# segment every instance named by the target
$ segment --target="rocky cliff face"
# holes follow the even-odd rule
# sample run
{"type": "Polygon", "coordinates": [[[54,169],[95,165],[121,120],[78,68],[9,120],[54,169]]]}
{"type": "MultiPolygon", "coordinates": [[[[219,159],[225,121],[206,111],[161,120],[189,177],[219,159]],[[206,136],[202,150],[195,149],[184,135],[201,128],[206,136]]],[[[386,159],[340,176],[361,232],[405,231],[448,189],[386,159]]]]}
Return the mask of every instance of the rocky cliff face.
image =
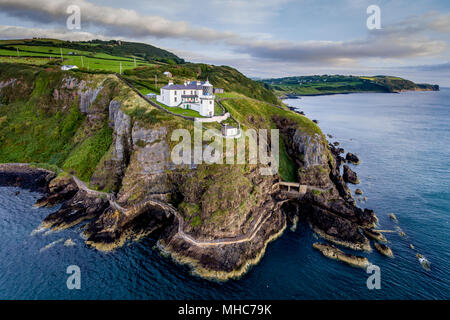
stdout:
{"type": "MultiPolygon", "coordinates": [[[[52,90],[51,99],[62,109],[67,109],[76,102],[80,112],[86,116],[87,124],[83,130],[88,135],[97,127],[107,122],[112,131],[112,143],[95,167],[89,181],[81,182],[68,173],[48,176],[39,171],[27,174],[13,168],[2,176],[6,169],[0,167],[0,184],[24,186],[26,181],[37,180],[45,195],[37,204],[48,206],[63,202],[61,208],[44,219],[43,227],[54,229],[68,228],[88,221],[85,230],[88,244],[102,250],[112,250],[129,241],[155,232],[159,233],[158,247],[180,262],[191,264],[199,275],[223,280],[240,275],[261,258],[268,243],[283,233],[287,219],[305,218],[318,234],[330,241],[356,249],[370,250],[369,242],[359,229],[372,227],[376,221],[374,212],[357,208],[349,191],[339,172],[341,161],[339,154],[322,135],[305,131],[294,121],[281,117],[273,119],[279,129],[289,156],[295,167],[298,182],[312,187],[302,198],[290,199],[283,197],[275,186],[280,179],[278,175],[262,176],[257,165],[202,165],[186,167],[175,166],[170,159],[170,136],[173,129],[192,125],[151,107],[125,86],[110,76],[99,79],[87,79],[63,76],[59,85],[52,90]]],[[[14,86],[15,81],[9,81],[7,86],[14,86]]]]}

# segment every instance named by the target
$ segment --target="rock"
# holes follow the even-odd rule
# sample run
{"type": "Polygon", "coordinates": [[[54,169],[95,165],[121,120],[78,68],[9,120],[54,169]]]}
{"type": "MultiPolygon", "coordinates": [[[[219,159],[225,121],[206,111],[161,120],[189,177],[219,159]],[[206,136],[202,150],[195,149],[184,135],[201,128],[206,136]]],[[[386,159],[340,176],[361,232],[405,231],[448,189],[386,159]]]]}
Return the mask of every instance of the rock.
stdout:
{"type": "Polygon", "coordinates": [[[334,146],[339,146],[340,143],[336,141],[334,142],[333,143],[334,146]]]}
{"type": "Polygon", "coordinates": [[[398,223],[398,220],[394,213],[389,213],[389,216],[391,219],[392,220],[397,223],[398,223]]]}
{"type": "Polygon", "coordinates": [[[359,158],[354,154],[350,153],[348,153],[347,152],[345,160],[346,159],[349,163],[350,162],[354,164],[359,164],[360,162],[359,158]]]}
{"type": "Polygon", "coordinates": [[[369,260],[365,257],[358,256],[345,253],[334,246],[317,242],[313,244],[313,247],[321,252],[325,256],[329,258],[341,261],[346,263],[352,266],[358,267],[365,268],[369,265],[369,260]]]}
{"type": "Polygon", "coordinates": [[[327,134],[327,136],[331,139],[334,137],[330,134],[327,134]]]}
{"type": "Polygon", "coordinates": [[[319,122],[320,121],[313,119],[315,120],[311,120],[315,123],[318,124],[319,122]]]}
{"type": "Polygon", "coordinates": [[[364,199],[362,200],[367,201],[367,197],[366,196],[362,198],[364,199]]]}
{"type": "Polygon", "coordinates": [[[411,249],[415,249],[414,245],[412,244],[409,245],[411,249]]]}
{"type": "Polygon", "coordinates": [[[383,242],[387,242],[387,240],[382,233],[378,232],[374,230],[367,229],[363,229],[364,234],[370,238],[374,240],[380,241],[383,242]]]}
{"type": "Polygon", "coordinates": [[[349,166],[345,165],[344,164],[343,169],[344,167],[343,178],[345,182],[355,184],[359,184],[360,182],[358,178],[356,173],[352,170],[351,170],[349,166]]]}
{"type": "Polygon", "coordinates": [[[393,257],[393,253],[391,249],[387,246],[386,245],[375,242],[374,245],[377,250],[378,251],[382,254],[389,257],[393,257]]]}
{"type": "Polygon", "coordinates": [[[425,257],[418,253],[416,254],[418,255],[416,255],[419,261],[423,268],[429,271],[430,269],[431,264],[425,257]]]}
{"type": "Polygon", "coordinates": [[[403,237],[407,236],[406,235],[403,231],[399,231],[399,235],[403,237]]]}
{"type": "Polygon", "coordinates": [[[70,238],[68,239],[64,242],[64,246],[74,246],[77,244],[70,238]]]}
{"type": "Polygon", "coordinates": [[[25,164],[0,164],[0,186],[13,186],[31,190],[31,191],[44,193],[48,192],[48,185],[49,181],[57,175],[55,173],[44,169],[36,168],[30,166],[25,164]]]}
{"type": "Polygon", "coordinates": [[[363,193],[364,192],[360,189],[358,187],[355,191],[355,194],[362,195],[363,193]]]}

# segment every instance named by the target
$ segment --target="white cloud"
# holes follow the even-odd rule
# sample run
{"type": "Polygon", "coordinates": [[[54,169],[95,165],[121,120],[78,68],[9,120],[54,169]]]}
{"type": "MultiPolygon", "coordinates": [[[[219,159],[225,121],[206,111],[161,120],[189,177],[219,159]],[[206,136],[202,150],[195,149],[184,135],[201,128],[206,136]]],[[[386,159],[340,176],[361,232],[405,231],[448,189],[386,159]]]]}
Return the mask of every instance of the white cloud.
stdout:
{"type": "MultiPolygon", "coordinates": [[[[363,59],[399,59],[435,56],[447,51],[447,41],[432,39],[423,31],[432,29],[444,32],[448,29],[448,15],[433,13],[409,19],[370,33],[366,38],[347,41],[305,41],[301,42],[272,39],[266,35],[260,36],[256,34],[251,36],[192,25],[184,21],[173,21],[157,15],[143,15],[134,10],[97,5],[84,0],[33,0],[0,0],[0,7],[4,13],[14,16],[26,17],[33,21],[50,23],[63,20],[67,17],[66,10],[68,5],[77,4],[81,9],[82,26],[91,24],[103,30],[104,36],[147,39],[151,37],[195,41],[205,46],[224,46],[228,51],[253,58],[307,65],[314,65],[326,64],[330,66],[352,65],[363,59]]],[[[248,10],[260,11],[263,16],[273,7],[268,1],[248,2],[241,0],[211,0],[210,7],[236,12],[248,10]]],[[[45,29],[38,29],[40,36],[67,38],[80,39],[75,37],[90,37],[91,33],[76,33],[51,30],[45,36],[45,29]]],[[[23,28],[22,31],[25,37],[29,37],[30,31],[23,28]]],[[[19,37],[20,29],[14,31],[19,37]]]]}

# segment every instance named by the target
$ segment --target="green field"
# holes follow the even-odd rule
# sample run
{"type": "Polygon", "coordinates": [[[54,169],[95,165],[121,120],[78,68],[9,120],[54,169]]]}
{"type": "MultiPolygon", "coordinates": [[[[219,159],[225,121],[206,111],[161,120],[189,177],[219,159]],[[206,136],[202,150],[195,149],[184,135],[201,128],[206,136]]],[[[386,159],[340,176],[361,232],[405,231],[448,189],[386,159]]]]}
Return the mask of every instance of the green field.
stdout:
{"type": "MultiPolygon", "coordinates": [[[[67,42],[48,39],[40,39],[39,42],[43,45],[29,45],[27,40],[0,40],[0,61],[5,62],[43,65],[47,63],[55,63],[69,65],[75,65],[79,68],[94,71],[118,72],[138,67],[155,65],[156,64],[141,57],[130,54],[127,56],[117,56],[102,52],[96,51],[98,44],[90,43],[76,43],[85,50],[62,47],[67,42]],[[61,55],[63,59],[61,62],[61,55]]],[[[161,62],[156,63],[161,64],[161,62]]]]}

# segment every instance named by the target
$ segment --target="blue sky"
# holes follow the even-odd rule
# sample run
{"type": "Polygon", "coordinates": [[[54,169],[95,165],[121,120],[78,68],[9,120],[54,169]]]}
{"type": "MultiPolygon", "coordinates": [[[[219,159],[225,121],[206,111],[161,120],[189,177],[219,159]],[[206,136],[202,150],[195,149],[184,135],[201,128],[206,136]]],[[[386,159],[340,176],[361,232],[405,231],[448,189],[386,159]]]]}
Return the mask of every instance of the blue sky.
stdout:
{"type": "Polygon", "coordinates": [[[35,36],[82,40],[97,38],[130,40],[148,43],[167,49],[190,61],[233,66],[251,77],[271,77],[313,74],[389,74],[407,77],[413,81],[437,83],[444,86],[450,86],[450,1],[444,0],[389,1],[361,0],[261,0],[257,1],[227,0],[194,1],[190,0],[160,1],[50,0],[0,0],[0,38],[19,38],[35,36]],[[80,5],[81,11],[81,30],[75,31],[66,29],[66,7],[72,4],[80,5]],[[369,30],[366,26],[368,5],[379,5],[381,12],[381,30],[369,30]]]}

